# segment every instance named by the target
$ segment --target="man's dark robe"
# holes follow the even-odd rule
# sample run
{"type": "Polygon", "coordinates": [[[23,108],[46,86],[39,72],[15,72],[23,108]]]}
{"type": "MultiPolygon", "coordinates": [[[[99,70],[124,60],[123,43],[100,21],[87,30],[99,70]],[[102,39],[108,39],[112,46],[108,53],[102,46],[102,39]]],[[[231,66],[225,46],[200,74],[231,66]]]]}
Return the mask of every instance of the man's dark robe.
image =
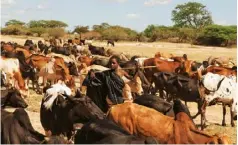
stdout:
{"type": "Polygon", "coordinates": [[[107,95],[109,99],[113,104],[119,104],[124,102],[123,98],[122,97],[122,91],[125,85],[123,80],[112,70],[108,70],[100,73],[95,73],[95,78],[92,79],[88,74],[83,83],[83,86],[87,86],[87,94],[102,111],[107,112],[108,108],[108,105],[106,99],[107,95]]]}

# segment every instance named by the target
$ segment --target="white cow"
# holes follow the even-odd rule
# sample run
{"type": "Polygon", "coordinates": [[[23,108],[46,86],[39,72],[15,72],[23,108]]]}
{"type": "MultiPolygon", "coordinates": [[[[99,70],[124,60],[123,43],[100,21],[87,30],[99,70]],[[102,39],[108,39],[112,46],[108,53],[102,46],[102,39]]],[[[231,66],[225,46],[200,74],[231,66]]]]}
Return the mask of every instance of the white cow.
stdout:
{"type": "Polygon", "coordinates": [[[7,83],[9,83],[15,87],[19,89],[20,93],[24,96],[28,96],[28,88],[24,81],[24,80],[20,71],[20,67],[19,60],[15,58],[8,58],[0,57],[0,70],[3,72],[5,72],[7,80],[7,83]]]}
{"type": "Polygon", "coordinates": [[[44,105],[46,109],[51,110],[54,100],[56,99],[59,94],[65,95],[63,94],[70,96],[72,94],[71,89],[67,87],[64,83],[65,82],[60,81],[59,82],[51,86],[52,87],[48,89],[47,88],[46,93],[43,99],[46,100],[47,98],[51,98],[49,99],[46,101],[45,101],[43,105],[44,105]]]}
{"type": "Polygon", "coordinates": [[[237,113],[237,104],[236,91],[237,93],[236,86],[237,86],[236,82],[236,78],[231,78],[221,75],[210,73],[210,72],[203,76],[202,77],[202,82],[204,86],[208,91],[209,93],[205,95],[205,100],[209,103],[216,101],[214,102],[221,102],[223,105],[223,120],[222,124],[225,125],[225,105],[229,105],[231,110],[231,122],[232,126],[234,125],[233,118],[237,113]]]}

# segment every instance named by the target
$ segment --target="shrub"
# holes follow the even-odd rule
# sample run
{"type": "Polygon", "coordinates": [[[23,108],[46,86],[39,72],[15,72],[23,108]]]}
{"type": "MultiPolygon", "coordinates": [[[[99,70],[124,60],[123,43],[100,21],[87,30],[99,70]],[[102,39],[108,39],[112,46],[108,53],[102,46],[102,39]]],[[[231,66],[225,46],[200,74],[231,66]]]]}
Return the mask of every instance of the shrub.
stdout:
{"type": "Polygon", "coordinates": [[[202,32],[200,36],[198,37],[197,42],[199,44],[204,45],[221,46],[225,46],[234,45],[232,44],[236,43],[237,38],[237,27],[235,26],[227,26],[215,25],[212,25],[205,27],[202,32]]]}
{"type": "Polygon", "coordinates": [[[60,28],[49,28],[47,32],[48,32],[49,36],[56,37],[62,37],[66,34],[64,29],[60,28]]]}
{"type": "Polygon", "coordinates": [[[29,30],[25,27],[20,25],[10,25],[6,27],[1,29],[1,34],[10,35],[24,35],[29,34],[29,30]]]}
{"type": "Polygon", "coordinates": [[[29,30],[32,34],[36,34],[35,33],[39,35],[37,36],[40,36],[48,31],[47,30],[46,28],[39,27],[35,27],[33,28],[29,28],[29,30]]]}

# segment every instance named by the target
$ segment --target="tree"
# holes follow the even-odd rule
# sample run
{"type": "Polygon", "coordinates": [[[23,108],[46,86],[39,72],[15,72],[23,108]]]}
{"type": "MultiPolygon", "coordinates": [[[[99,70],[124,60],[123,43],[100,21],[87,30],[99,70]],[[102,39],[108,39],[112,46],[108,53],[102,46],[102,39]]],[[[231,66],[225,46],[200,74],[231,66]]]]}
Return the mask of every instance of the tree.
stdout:
{"type": "Polygon", "coordinates": [[[46,26],[50,28],[63,28],[69,26],[67,24],[61,21],[53,20],[48,20],[50,21],[46,21],[46,26]]]}
{"type": "Polygon", "coordinates": [[[99,25],[93,25],[92,29],[97,32],[101,33],[106,29],[110,27],[111,26],[107,23],[102,23],[99,25]]]}
{"type": "Polygon", "coordinates": [[[31,21],[27,24],[29,28],[33,28],[40,27],[47,28],[46,21],[47,20],[41,20],[35,21],[37,20],[33,20],[31,21]]]}
{"type": "Polygon", "coordinates": [[[52,20],[41,20],[35,21],[37,20],[33,20],[29,22],[28,25],[30,28],[40,27],[47,28],[63,28],[69,26],[65,23],[60,21],[52,20]]]}
{"type": "Polygon", "coordinates": [[[21,26],[25,24],[24,22],[14,19],[10,20],[4,24],[6,25],[4,26],[15,25],[20,25],[21,26]]]}
{"type": "Polygon", "coordinates": [[[144,35],[147,37],[152,37],[153,33],[153,32],[156,28],[156,26],[154,25],[148,25],[146,29],[144,31],[144,35]]]}
{"type": "Polygon", "coordinates": [[[212,25],[205,27],[198,39],[200,45],[201,44],[217,46],[228,46],[233,44],[231,43],[236,43],[237,37],[237,27],[235,26],[227,26],[215,25],[212,25]]]}
{"type": "Polygon", "coordinates": [[[73,32],[74,34],[75,32],[78,33],[80,36],[80,40],[81,38],[81,33],[84,33],[89,32],[88,28],[89,30],[89,26],[83,26],[77,25],[79,26],[76,26],[73,32]]]}
{"type": "Polygon", "coordinates": [[[210,13],[203,4],[195,2],[188,2],[188,3],[177,5],[173,11],[172,12],[172,20],[175,24],[175,26],[182,27],[188,27],[197,29],[201,27],[203,27],[209,25],[213,23],[212,18],[210,13]]]}

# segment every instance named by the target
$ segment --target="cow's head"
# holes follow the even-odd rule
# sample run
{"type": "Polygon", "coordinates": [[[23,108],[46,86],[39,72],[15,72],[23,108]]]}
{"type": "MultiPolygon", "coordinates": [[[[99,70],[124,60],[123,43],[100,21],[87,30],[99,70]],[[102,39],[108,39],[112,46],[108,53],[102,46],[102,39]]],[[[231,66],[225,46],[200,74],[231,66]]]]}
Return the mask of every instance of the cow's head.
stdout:
{"type": "Polygon", "coordinates": [[[13,107],[19,108],[18,107],[22,108],[26,108],[28,106],[24,99],[22,98],[21,94],[17,89],[13,88],[12,87],[9,91],[9,95],[6,97],[10,97],[6,99],[8,99],[8,103],[7,101],[6,103],[13,107]]]}
{"type": "Polygon", "coordinates": [[[75,63],[69,62],[67,65],[69,69],[70,75],[79,76],[78,71],[78,70],[75,63]]]}
{"type": "Polygon", "coordinates": [[[70,113],[70,118],[73,123],[75,123],[88,122],[89,120],[96,119],[103,119],[105,118],[104,114],[100,108],[88,97],[86,96],[82,96],[82,95],[78,90],[74,98],[70,99],[74,106],[70,113]]]}

